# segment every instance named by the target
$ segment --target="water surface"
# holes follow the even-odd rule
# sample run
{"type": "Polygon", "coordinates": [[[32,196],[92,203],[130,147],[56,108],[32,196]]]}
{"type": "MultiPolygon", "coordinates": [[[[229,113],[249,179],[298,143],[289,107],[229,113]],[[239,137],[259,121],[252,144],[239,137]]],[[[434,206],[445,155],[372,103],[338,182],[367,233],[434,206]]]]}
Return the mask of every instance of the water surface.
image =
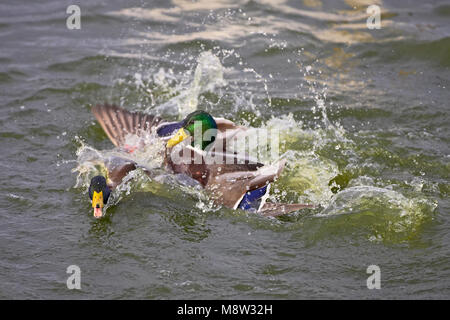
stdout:
{"type": "Polygon", "coordinates": [[[450,238],[449,197],[450,5],[445,1],[284,0],[238,1],[181,0],[163,1],[77,1],[81,9],[81,30],[66,29],[66,9],[72,1],[12,1],[0,3],[0,153],[0,297],[19,299],[207,299],[386,298],[450,298],[450,238]],[[286,170],[273,188],[272,201],[320,203],[321,207],[274,219],[212,206],[205,197],[174,184],[151,180],[138,171],[120,189],[104,220],[94,220],[86,193],[89,178],[102,169],[88,161],[114,147],[90,113],[91,105],[104,102],[116,103],[128,109],[160,114],[174,120],[196,107],[252,127],[281,129],[283,156],[289,160],[286,170]],[[365,9],[372,3],[382,8],[382,28],[367,30],[365,9]],[[82,269],[81,290],[67,290],[67,266],[76,264],[82,269]],[[374,264],[381,268],[381,290],[368,290],[366,267],[374,264]]]}

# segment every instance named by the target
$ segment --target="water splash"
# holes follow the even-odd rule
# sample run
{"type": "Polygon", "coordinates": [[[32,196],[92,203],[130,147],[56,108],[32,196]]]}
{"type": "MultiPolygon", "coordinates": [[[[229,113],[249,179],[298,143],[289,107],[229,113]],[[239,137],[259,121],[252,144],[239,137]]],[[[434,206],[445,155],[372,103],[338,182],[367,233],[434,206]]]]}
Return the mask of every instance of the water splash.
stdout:
{"type": "MultiPolygon", "coordinates": [[[[314,80],[311,75],[321,72],[314,65],[298,66],[313,102],[310,108],[314,116],[311,122],[296,120],[293,114],[274,116],[260,122],[257,127],[247,131],[250,138],[257,136],[261,130],[279,130],[280,152],[275,158],[272,153],[257,153],[259,162],[272,163],[282,158],[288,159],[286,167],[280,178],[274,185],[273,192],[269,200],[273,202],[297,202],[318,204],[322,207],[313,212],[314,216],[327,222],[319,224],[332,230],[338,226],[343,227],[340,216],[350,217],[349,225],[369,230],[367,234],[370,241],[389,240],[396,239],[400,241],[411,239],[431,216],[436,206],[435,202],[426,198],[419,189],[421,184],[414,180],[415,194],[409,194],[401,187],[391,186],[389,181],[378,181],[376,187],[370,177],[364,178],[360,175],[349,177],[348,185],[336,186],[335,177],[341,175],[352,166],[361,169],[365,162],[358,153],[358,147],[341,124],[329,118],[329,109],[333,106],[331,102],[327,102],[327,85],[314,80]]],[[[151,95],[151,105],[147,107],[146,112],[161,114],[172,114],[180,119],[198,108],[200,96],[206,92],[212,92],[229,103],[236,109],[241,105],[249,105],[257,117],[261,116],[262,109],[271,107],[270,82],[254,70],[242,66],[241,73],[254,75],[256,83],[263,83],[263,93],[266,97],[264,106],[258,106],[253,103],[253,99],[261,99],[254,93],[247,96],[239,89],[224,93],[220,89],[228,83],[224,78],[228,71],[223,65],[218,55],[206,50],[198,56],[196,65],[185,71],[177,74],[170,69],[161,69],[147,78],[140,73],[134,75],[132,82],[138,92],[151,95]]],[[[208,198],[201,188],[160,170],[162,158],[154,155],[164,146],[154,142],[150,147],[141,149],[133,155],[138,163],[155,170],[155,174],[149,176],[141,170],[132,171],[117,189],[117,195],[111,205],[115,204],[134,190],[147,191],[178,201],[173,196],[173,188],[182,193],[190,195],[197,200],[195,207],[202,212],[210,212],[220,210],[208,198]]],[[[86,188],[90,177],[97,173],[106,173],[101,161],[118,151],[99,151],[81,142],[77,153],[79,166],[74,170],[79,173],[76,186],[86,188]]],[[[248,121],[244,119],[237,119],[242,125],[248,125],[248,121]]]]}
{"type": "Polygon", "coordinates": [[[136,191],[153,193],[159,196],[168,198],[172,201],[177,201],[183,195],[188,195],[197,200],[197,207],[204,212],[218,210],[218,207],[211,202],[198,182],[184,175],[178,174],[172,174],[163,169],[163,159],[160,152],[164,147],[163,141],[157,141],[153,138],[144,147],[136,151],[132,154],[125,153],[116,149],[99,151],[86,143],[80,138],[76,136],[75,141],[80,145],[76,153],[78,166],[71,171],[78,174],[74,188],[82,188],[86,194],[92,177],[98,175],[102,175],[108,178],[108,172],[105,164],[110,157],[121,157],[135,161],[138,167],[137,169],[129,172],[111,194],[110,199],[105,207],[105,212],[111,207],[116,205],[125,197],[136,191]]]}
{"type": "Polygon", "coordinates": [[[176,117],[180,120],[193,111],[197,110],[200,95],[206,92],[213,92],[215,89],[226,85],[227,83],[224,79],[225,68],[220,61],[219,57],[215,55],[210,51],[200,53],[198,57],[194,72],[190,69],[184,72],[180,77],[183,80],[173,81],[173,72],[167,72],[161,69],[154,76],[155,91],[164,92],[170,96],[172,95],[169,100],[156,107],[149,107],[145,111],[160,114],[168,114],[176,117]],[[170,83],[175,84],[175,87],[170,87],[170,83]]]}
{"type": "Polygon", "coordinates": [[[226,82],[223,77],[224,69],[218,57],[211,53],[210,51],[200,53],[197,61],[198,61],[196,69],[194,74],[194,78],[186,95],[180,97],[177,102],[179,113],[179,119],[183,119],[188,114],[196,110],[198,103],[198,98],[201,93],[209,91],[213,91],[217,87],[226,85],[226,82]]]}
{"type": "Polygon", "coordinates": [[[366,236],[369,241],[381,242],[380,241],[397,243],[414,239],[419,233],[422,227],[426,222],[431,220],[433,212],[437,207],[437,203],[426,198],[422,194],[417,193],[406,196],[397,191],[386,188],[382,188],[373,186],[361,185],[363,186],[353,186],[338,193],[334,196],[330,205],[321,212],[318,216],[332,218],[333,225],[327,223],[326,227],[334,229],[345,223],[345,230],[356,228],[366,231],[366,236]]]}

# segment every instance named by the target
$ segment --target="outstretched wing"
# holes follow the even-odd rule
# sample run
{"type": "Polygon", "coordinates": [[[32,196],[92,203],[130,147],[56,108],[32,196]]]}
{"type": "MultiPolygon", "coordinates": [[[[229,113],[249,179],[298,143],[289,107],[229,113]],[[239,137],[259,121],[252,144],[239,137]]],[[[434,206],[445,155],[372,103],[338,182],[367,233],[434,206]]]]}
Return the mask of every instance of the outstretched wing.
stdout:
{"type": "Polygon", "coordinates": [[[131,134],[139,137],[143,133],[148,132],[163,121],[160,117],[139,112],[131,112],[115,105],[103,104],[99,104],[91,108],[92,112],[103,129],[113,144],[118,147],[123,147],[125,143],[127,135],[131,134]]]}

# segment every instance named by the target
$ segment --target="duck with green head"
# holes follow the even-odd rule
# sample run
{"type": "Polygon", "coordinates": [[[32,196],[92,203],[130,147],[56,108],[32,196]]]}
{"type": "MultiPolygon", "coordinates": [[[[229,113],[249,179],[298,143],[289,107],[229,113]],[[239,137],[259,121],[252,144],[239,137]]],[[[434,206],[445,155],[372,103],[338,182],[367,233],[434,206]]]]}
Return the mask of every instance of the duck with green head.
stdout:
{"type": "Polygon", "coordinates": [[[182,173],[187,175],[198,181],[205,187],[210,183],[215,176],[233,172],[242,172],[255,171],[264,165],[245,157],[232,153],[227,153],[224,149],[224,144],[223,140],[218,139],[219,132],[216,120],[208,113],[202,110],[198,110],[188,115],[185,119],[180,122],[181,128],[167,141],[165,161],[168,167],[176,173],[182,173]],[[187,144],[183,144],[181,148],[174,150],[174,147],[186,140],[191,142],[187,144]]]}
{"type": "MultiPolygon", "coordinates": [[[[232,138],[238,133],[247,130],[224,118],[215,118],[205,111],[195,111],[179,122],[167,122],[159,117],[138,112],[131,112],[117,106],[104,104],[95,106],[92,110],[96,118],[112,142],[121,150],[131,154],[143,145],[142,139],[135,145],[130,146],[126,144],[127,136],[146,137],[152,132],[156,133],[155,138],[166,140],[165,162],[167,168],[177,174],[184,174],[199,182],[206,190],[212,199],[217,203],[233,209],[253,209],[264,215],[273,216],[313,206],[302,204],[265,204],[265,199],[268,195],[270,184],[280,175],[284,165],[284,160],[270,167],[239,156],[233,153],[227,153],[225,149],[227,139],[232,138]],[[174,161],[174,147],[189,138],[192,142],[188,145],[183,145],[181,149],[189,148],[192,152],[192,157],[181,163],[174,161]],[[204,159],[205,154],[218,156],[219,161],[210,163],[204,159]],[[193,160],[201,158],[199,162],[193,160]]],[[[129,156],[111,158],[105,163],[108,173],[108,190],[113,190],[129,172],[139,167],[150,173],[146,168],[139,165],[129,156]]],[[[95,204],[101,206],[100,201],[96,200],[95,204]]],[[[89,190],[95,187],[91,184],[89,190]]],[[[94,196],[92,196],[94,207],[94,196]]]]}
{"type": "Polygon", "coordinates": [[[208,113],[204,111],[199,110],[190,114],[181,122],[182,126],[176,133],[167,143],[167,148],[172,148],[179,143],[183,141],[189,137],[193,137],[192,138],[191,146],[202,150],[206,150],[215,141],[217,134],[217,124],[213,117],[208,113]]]}
{"type": "Polygon", "coordinates": [[[91,179],[91,182],[88,190],[89,196],[92,202],[92,206],[94,209],[94,217],[98,218],[102,217],[103,213],[102,210],[105,204],[107,204],[111,191],[107,185],[105,177],[101,176],[96,176],[91,179]]]}

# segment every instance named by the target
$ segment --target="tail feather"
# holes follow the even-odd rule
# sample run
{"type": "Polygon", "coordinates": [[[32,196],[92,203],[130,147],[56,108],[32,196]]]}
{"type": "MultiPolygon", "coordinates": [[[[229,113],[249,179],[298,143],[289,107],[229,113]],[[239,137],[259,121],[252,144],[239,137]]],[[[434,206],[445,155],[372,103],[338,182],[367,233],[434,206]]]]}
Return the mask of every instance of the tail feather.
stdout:
{"type": "Polygon", "coordinates": [[[131,112],[115,105],[103,104],[99,104],[93,107],[92,106],[92,111],[97,120],[113,144],[118,147],[123,145],[125,142],[125,138],[127,134],[133,134],[139,136],[143,132],[149,132],[151,128],[157,125],[163,120],[159,117],[138,112],[131,112]]]}

